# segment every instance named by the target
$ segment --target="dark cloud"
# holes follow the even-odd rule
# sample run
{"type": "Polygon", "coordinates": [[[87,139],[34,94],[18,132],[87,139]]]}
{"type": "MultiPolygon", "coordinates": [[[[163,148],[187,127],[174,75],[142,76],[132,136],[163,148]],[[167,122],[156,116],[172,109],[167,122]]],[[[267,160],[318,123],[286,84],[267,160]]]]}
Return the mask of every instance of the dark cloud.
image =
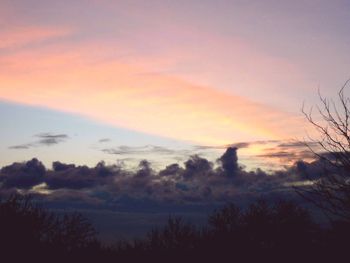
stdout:
{"type": "Polygon", "coordinates": [[[240,168],[238,164],[237,148],[235,147],[229,147],[223,155],[219,159],[219,160],[222,164],[222,167],[224,171],[227,176],[232,176],[236,175],[240,168]]]}
{"type": "Polygon", "coordinates": [[[40,133],[33,136],[39,139],[31,143],[22,144],[18,145],[10,146],[9,149],[14,149],[18,150],[23,149],[28,149],[33,147],[46,146],[50,146],[58,144],[64,142],[68,139],[69,139],[69,136],[65,134],[59,134],[44,133],[40,133]]]}
{"type": "Polygon", "coordinates": [[[288,162],[295,162],[299,160],[310,159],[314,159],[315,155],[311,152],[307,150],[291,151],[284,150],[280,151],[279,152],[279,149],[272,148],[274,149],[270,149],[264,150],[267,152],[266,153],[258,155],[257,156],[257,157],[270,158],[275,158],[287,161],[288,162]]]}
{"type": "Polygon", "coordinates": [[[281,161],[289,164],[301,160],[311,160],[315,158],[315,155],[309,150],[308,146],[317,149],[317,143],[311,142],[289,141],[285,142],[281,142],[275,146],[263,149],[263,153],[256,156],[258,157],[267,158],[271,158],[280,159],[281,161]]]}
{"type": "Polygon", "coordinates": [[[296,158],[296,153],[284,151],[271,151],[270,153],[266,153],[258,155],[259,157],[272,158],[289,158],[287,159],[294,158],[292,159],[296,158]]]}
{"type": "Polygon", "coordinates": [[[260,141],[242,142],[238,142],[230,144],[220,145],[214,146],[198,145],[194,146],[194,148],[199,150],[214,149],[226,149],[230,147],[235,148],[241,149],[244,148],[248,148],[254,145],[261,145],[280,142],[281,141],[273,140],[264,140],[260,141]]]}
{"type": "Polygon", "coordinates": [[[44,181],[47,185],[49,189],[58,189],[63,188],[70,189],[74,189],[95,188],[95,187],[107,184],[110,176],[118,174],[119,168],[120,167],[114,166],[107,167],[104,162],[98,163],[94,168],[90,168],[86,166],[76,166],[72,164],[65,164],[58,162],[53,162],[53,171],[48,171],[44,181]]]}
{"type": "Polygon", "coordinates": [[[10,146],[9,149],[28,149],[34,146],[33,144],[21,144],[23,145],[18,145],[10,146]]]}
{"type": "Polygon", "coordinates": [[[305,142],[297,141],[294,141],[290,142],[285,142],[278,145],[277,147],[282,148],[307,148],[307,145],[313,147],[319,146],[318,145],[318,143],[314,142],[305,142]]]}
{"type": "Polygon", "coordinates": [[[115,165],[107,165],[103,162],[98,163],[95,167],[79,166],[58,162],[54,162],[51,169],[47,169],[36,159],[22,163],[15,163],[1,169],[0,180],[0,194],[8,193],[19,190],[33,192],[48,191],[44,197],[52,202],[67,202],[71,204],[76,202],[82,207],[84,202],[90,205],[97,205],[101,208],[114,209],[129,206],[140,207],[144,204],[165,204],[169,205],[181,204],[186,206],[195,205],[206,205],[239,200],[250,200],[264,194],[275,195],[288,195],[294,192],[292,185],[311,180],[317,180],[324,171],[324,167],[319,159],[313,162],[299,161],[285,169],[268,173],[260,169],[253,171],[246,171],[239,165],[237,152],[237,148],[229,147],[215,164],[197,155],[190,156],[183,164],[172,163],[159,171],[154,170],[151,163],[143,159],[135,170],[127,170],[121,166],[115,165]],[[39,190],[32,190],[35,185],[39,190]]]}
{"type": "Polygon", "coordinates": [[[135,176],[138,177],[147,177],[152,175],[153,173],[153,169],[151,167],[151,163],[149,161],[145,160],[141,160],[139,164],[139,170],[137,171],[135,176]]]}
{"type": "Polygon", "coordinates": [[[183,164],[185,164],[184,177],[186,178],[190,178],[194,176],[205,176],[210,172],[212,171],[213,164],[206,159],[202,158],[197,155],[193,155],[183,164]]]}
{"type": "Polygon", "coordinates": [[[38,145],[42,145],[49,146],[53,145],[66,141],[69,137],[68,135],[64,134],[58,134],[44,133],[40,133],[42,134],[38,134],[34,136],[40,139],[35,143],[38,145]]]}
{"type": "Polygon", "coordinates": [[[6,166],[1,169],[1,179],[4,188],[20,188],[27,189],[38,184],[42,182],[46,173],[46,169],[42,163],[35,158],[30,161],[22,163],[13,163],[12,165],[6,166]]]}
{"type": "Polygon", "coordinates": [[[111,142],[111,139],[107,138],[103,138],[101,139],[97,142],[102,143],[111,142]]]}
{"type": "Polygon", "coordinates": [[[255,143],[251,142],[239,142],[237,143],[236,143],[224,145],[213,146],[199,145],[194,146],[195,149],[198,150],[218,149],[226,149],[230,147],[239,148],[239,149],[251,147],[250,146],[255,143]]]}
{"type": "Polygon", "coordinates": [[[147,145],[145,146],[136,147],[124,146],[120,146],[113,148],[108,148],[102,149],[103,152],[108,154],[121,155],[140,154],[149,154],[153,153],[162,154],[172,154],[176,152],[176,151],[164,147],[152,145],[147,145]]]}
{"type": "Polygon", "coordinates": [[[65,164],[58,161],[54,162],[53,162],[52,166],[54,171],[56,172],[63,171],[64,171],[75,168],[75,165],[73,164],[65,164]]]}
{"type": "Polygon", "coordinates": [[[166,166],[166,168],[160,171],[159,174],[161,176],[174,176],[179,175],[183,173],[184,169],[180,167],[180,165],[176,163],[166,166]]]}
{"type": "Polygon", "coordinates": [[[246,148],[250,147],[251,143],[247,142],[239,142],[241,143],[237,143],[227,146],[230,147],[237,148],[239,149],[246,148]]]}

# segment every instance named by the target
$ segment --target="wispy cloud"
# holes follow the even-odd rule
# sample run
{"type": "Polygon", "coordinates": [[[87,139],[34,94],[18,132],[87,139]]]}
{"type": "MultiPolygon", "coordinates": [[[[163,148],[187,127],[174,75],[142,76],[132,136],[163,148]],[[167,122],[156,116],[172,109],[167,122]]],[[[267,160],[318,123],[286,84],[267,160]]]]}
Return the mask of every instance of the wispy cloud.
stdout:
{"type": "Polygon", "coordinates": [[[34,144],[20,144],[22,145],[18,145],[10,146],[9,149],[18,149],[16,150],[24,149],[28,149],[34,146],[32,145],[34,144]]]}
{"type": "Polygon", "coordinates": [[[112,140],[108,138],[103,138],[97,141],[100,143],[105,143],[113,141],[112,140]]]}
{"type": "Polygon", "coordinates": [[[103,152],[109,154],[120,155],[124,155],[145,154],[173,154],[177,152],[176,150],[170,149],[160,146],[151,145],[148,145],[144,146],[135,147],[127,146],[120,146],[112,148],[108,148],[102,149],[103,152]]]}
{"type": "Polygon", "coordinates": [[[30,143],[23,144],[11,146],[10,145],[9,149],[14,149],[18,150],[27,149],[34,147],[46,146],[50,146],[58,144],[64,142],[69,139],[69,136],[65,134],[61,134],[43,133],[40,133],[33,136],[39,139],[35,141],[30,143]]]}
{"type": "Polygon", "coordinates": [[[48,146],[54,145],[65,141],[69,138],[69,136],[65,134],[58,134],[44,133],[40,133],[42,134],[38,134],[34,136],[40,138],[38,139],[40,140],[35,143],[43,145],[48,146]]]}
{"type": "Polygon", "coordinates": [[[311,146],[316,149],[318,145],[314,142],[292,141],[281,141],[271,147],[271,145],[266,148],[262,149],[261,153],[256,155],[258,157],[267,158],[278,159],[282,162],[285,162],[285,164],[294,162],[300,160],[311,160],[315,158],[314,154],[310,151],[307,145],[311,146]]]}
{"type": "Polygon", "coordinates": [[[263,140],[261,141],[256,141],[242,142],[238,142],[230,144],[220,145],[212,145],[214,146],[206,145],[195,145],[194,148],[197,149],[201,150],[210,149],[226,149],[229,147],[233,147],[241,149],[244,148],[248,148],[252,146],[259,145],[263,145],[281,142],[278,140],[263,140]]]}

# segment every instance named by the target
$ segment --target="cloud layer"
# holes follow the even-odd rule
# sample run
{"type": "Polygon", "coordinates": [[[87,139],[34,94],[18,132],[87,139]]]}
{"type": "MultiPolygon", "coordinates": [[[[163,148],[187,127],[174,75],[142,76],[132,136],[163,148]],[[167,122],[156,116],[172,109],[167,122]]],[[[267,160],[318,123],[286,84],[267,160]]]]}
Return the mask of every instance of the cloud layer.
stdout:
{"type": "Polygon", "coordinates": [[[79,204],[103,208],[114,209],[121,207],[132,210],[134,206],[145,204],[148,208],[160,205],[181,205],[185,207],[193,205],[212,205],[218,203],[223,203],[235,200],[247,201],[262,195],[278,196],[293,195],[293,190],[291,186],[310,182],[310,180],[316,180],[322,173],[324,168],[319,161],[308,163],[300,160],[287,169],[271,173],[267,173],[259,169],[255,171],[248,172],[238,163],[237,148],[229,147],[216,163],[211,162],[195,154],[181,165],[176,163],[167,166],[159,171],[155,171],[147,160],[142,160],[136,170],[126,170],[117,165],[107,165],[103,162],[98,163],[95,167],[79,166],[58,162],[54,162],[51,169],[46,169],[42,163],[36,159],[21,163],[14,163],[1,169],[0,180],[1,184],[0,191],[2,195],[19,191],[37,194],[49,202],[67,202],[73,205],[79,204]]]}

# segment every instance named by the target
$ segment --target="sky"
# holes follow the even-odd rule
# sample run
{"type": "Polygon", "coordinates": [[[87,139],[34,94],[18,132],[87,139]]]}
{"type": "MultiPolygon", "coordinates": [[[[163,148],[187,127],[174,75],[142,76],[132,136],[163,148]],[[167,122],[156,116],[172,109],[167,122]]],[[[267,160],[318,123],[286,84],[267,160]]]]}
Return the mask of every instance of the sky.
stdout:
{"type": "MultiPolygon", "coordinates": [[[[283,156],[291,157],[283,143],[301,139],[305,134],[305,122],[300,112],[303,102],[312,105],[318,101],[317,90],[328,96],[333,95],[350,76],[350,26],[350,2],[345,0],[281,1],[248,1],[230,0],[143,1],[79,0],[74,1],[14,0],[0,0],[0,119],[1,123],[0,166],[37,157],[48,166],[55,161],[93,166],[101,160],[137,166],[138,160],[149,159],[157,168],[174,161],[182,162],[195,153],[213,160],[222,156],[226,145],[239,145],[240,161],[249,167],[284,165],[283,156]]],[[[293,161],[299,153],[288,148],[294,154],[293,161]]]]}

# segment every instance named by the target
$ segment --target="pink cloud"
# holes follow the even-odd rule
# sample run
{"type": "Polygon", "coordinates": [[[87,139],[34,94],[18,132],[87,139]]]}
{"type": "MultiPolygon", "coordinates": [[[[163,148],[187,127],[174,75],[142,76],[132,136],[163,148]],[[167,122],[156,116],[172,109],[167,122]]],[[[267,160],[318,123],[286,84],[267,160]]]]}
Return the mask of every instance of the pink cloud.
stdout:
{"type": "Polygon", "coordinates": [[[99,121],[144,132],[192,142],[207,144],[223,144],[241,140],[273,138],[283,138],[295,135],[295,128],[300,125],[300,120],[293,115],[230,93],[225,92],[215,88],[196,84],[168,74],[141,74],[154,70],[148,68],[142,63],[134,63],[117,60],[100,59],[94,55],[97,46],[88,46],[82,47],[78,45],[61,48],[44,48],[37,50],[31,50],[0,57],[0,98],[6,100],[33,105],[84,115],[99,121]]]}

